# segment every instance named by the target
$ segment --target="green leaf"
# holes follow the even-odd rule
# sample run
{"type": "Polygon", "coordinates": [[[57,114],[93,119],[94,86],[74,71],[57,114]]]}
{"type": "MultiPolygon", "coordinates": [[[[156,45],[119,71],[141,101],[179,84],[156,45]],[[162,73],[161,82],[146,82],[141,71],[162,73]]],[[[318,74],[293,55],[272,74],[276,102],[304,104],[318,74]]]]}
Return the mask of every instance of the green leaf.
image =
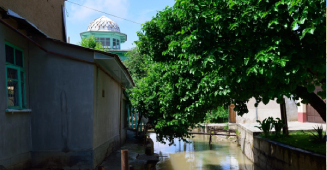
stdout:
{"type": "Polygon", "coordinates": [[[285,60],[281,60],[280,63],[281,66],[284,67],[286,66],[286,61],[285,60]]]}
{"type": "Polygon", "coordinates": [[[310,28],[308,31],[308,33],[313,34],[314,34],[315,28],[310,28]]]}
{"type": "Polygon", "coordinates": [[[242,79],[242,77],[238,77],[237,79],[237,83],[240,83],[242,79]]]}
{"type": "Polygon", "coordinates": [[[262,67],[260,68],[259,69],[260,74],[263,74],[264,69],[262,67]]]}
{"type": "Polygon", "coordinates": [[[323,99],[326,99],[326,93],[324,91],[320,91],[316,93],[323,99]]]}
{"type": "Polygon", "coordinates": [[[314,92],[315,88],[316,87],[312,84],[309,84],[307,87],[308,92],[310,93],[314,92]]]}
{"type": "Polygon", "coordinates": [[[302,31],[302,36],[301,34],[300,39],[303,39],[306,34],[307,33],[314,34],[315,28],[307,28],[302,31]]]}
{"type": "Polygon", "coordinates": [[[250,58],[244,58],[244,64],[247,65],[249,61],[250,58]]]}
{"type": "Polygon", "coordinates": [[[253,70],[253,68],[250,68],[246,70],[247,74],[247,77],[253,70]]]}
{"type": "Polygon", "coordinates": [[[272,27],[270,26],[276,24],[276,25],[279,24],[278,19],[279,18],[275,18],[275,19],[269,22],[268,27],[268,28],[272,27]]]}
{"type": "Polygon", "coordinates": [[[294,20],[291,25],[291,29],[294,30],[296,28],[298,21],[299,20],[294,20]]]}
{"type": "Polygon", "coordinates": [[[306,19],[307,18],[303,17],[296,23],[303,24],[304,24],[304,23],[306,19]]]}

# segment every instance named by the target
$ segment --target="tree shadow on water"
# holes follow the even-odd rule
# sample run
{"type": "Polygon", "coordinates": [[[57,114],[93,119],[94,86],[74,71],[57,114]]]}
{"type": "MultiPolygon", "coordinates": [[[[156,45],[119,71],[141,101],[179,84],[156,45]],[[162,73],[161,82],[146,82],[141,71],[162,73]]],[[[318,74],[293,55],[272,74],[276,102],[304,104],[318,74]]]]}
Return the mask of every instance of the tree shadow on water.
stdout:
{"type": "Polygon", "coordinates": [[[207,165],[203,165],[202,168],[204,170],[224,170],[224,168],[220,165],[206,164],[207,165]]]}

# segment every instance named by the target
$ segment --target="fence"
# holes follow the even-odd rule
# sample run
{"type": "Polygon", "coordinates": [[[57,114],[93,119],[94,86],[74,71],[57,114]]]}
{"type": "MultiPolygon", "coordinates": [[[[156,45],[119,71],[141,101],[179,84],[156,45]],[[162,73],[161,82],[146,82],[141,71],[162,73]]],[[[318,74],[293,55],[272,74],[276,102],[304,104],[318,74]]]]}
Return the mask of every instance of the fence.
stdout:
{"type": "MultiPolygon", "coordinates": [[[[127,118],[128,128],[137,130],[137,125],[138,121],[140,118],[140,117],[135,108],[133,108],[129,103],[127,106],[127,115],[128,113],[127,118]]],[[[143,130],[145,125],[144,123],[141,119],[138,131],[142,131],[142,128],[143,130]]]]}

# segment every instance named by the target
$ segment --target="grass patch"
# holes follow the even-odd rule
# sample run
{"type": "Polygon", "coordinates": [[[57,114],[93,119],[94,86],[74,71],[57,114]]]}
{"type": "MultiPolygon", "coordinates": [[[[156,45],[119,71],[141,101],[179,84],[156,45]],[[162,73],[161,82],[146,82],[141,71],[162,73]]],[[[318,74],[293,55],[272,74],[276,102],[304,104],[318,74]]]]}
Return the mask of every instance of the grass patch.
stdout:
{"type": "MultiPolygon", "coordinates": [[[[312,134],[309,132],[296,131],[294,132],[290,132],[288,137],[283,135],[279,137],[276,137],[275,134],[270,134],[268,137],[268,139],[285,144],[291,146],[302,149],[307,150],[312,152],[321,154],[326,155],[326,141],[320,142],[315,141],[312,137],[312,134]]],[[[263,134],[258,135],[264,138],[264,134],[263,134]]],[[[312,132],[315,133],[317,132],[312,132]]]]}

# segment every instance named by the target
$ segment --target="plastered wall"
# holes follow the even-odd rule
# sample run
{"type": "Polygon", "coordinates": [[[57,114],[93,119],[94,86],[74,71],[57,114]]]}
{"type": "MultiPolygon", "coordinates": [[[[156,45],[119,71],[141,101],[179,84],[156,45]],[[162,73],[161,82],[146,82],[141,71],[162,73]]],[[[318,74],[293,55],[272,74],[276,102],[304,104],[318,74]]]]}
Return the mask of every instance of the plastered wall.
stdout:
{"type": "MultiPolygon", "coordinates": [[[[249,112],[245,114],[242,116],[236,116],[236,123],[254,123],[256,122],[256,118],[261,121],[271,116],[271,117],[276,118],[281,118],[280,109],[280,105],[275,101],[271,101],[266,105],[265,105],[261,102],[256,109],[255,105],[254,107],[255,102],[255,98],[251,98],[247,104],[247,105],[249,112]]],[[[288,121],[296,121],[299,119],[297,118],[298,114],[297,107],[294,101],[290,99],[286,98],[285,97],[286,109],[287,117],[288,121]]]]}
{"type": "Polygon", "coordinates": [[[64,41],[63,20],[62,6],[64,6],[65,0],[0,0],[0,7],[11,10],[18,14],[22,17],[33,23],[36,26],[43,32],[52,38],[58,39],[59,40],[64,41]]]}
{"type": "MultiPolygon", "coordinates": [[[[29,45],[27,41],[21,39],[21,37],[0,23],[0,165],[10,168],[16,169],[21,167],[28,166],[30,163],[31,154],[30,153],[32,145],[31,142],[31,131],[30,127],[31,123],[31,113],[29,112],[14,113],[6,112],[7,106],[6,86],[5,63],[5,41],[9,42],[20,48],[24,50],[25,63],[25,70],[28,71],[28,58],[29,52],[28,47],[29,45]]],[[[26,76],[26,80],[28,83],[28,75],[24,75],[26,76]]],[[[29,107],[29,100],[27,100],[27,104],[29,107]]],[[[27,96],[29,92],[27,89],[27,96]]]]}
{"type": "Polygon", "coordinates": [[[94,71],[95,75],[94,80],[95,84],[94,89],[94,94],[96,94],[94,101],[93,124],[93,147],[94,151],[93,156],[94,166],[102,162],[104,158],[110,154],[122,144],[124,143],[126,136],[126,129],[122,129],[123,125],[122,123],[126,118],[123,107],[124,107],[123,96],[122,89],[119,84],[112,79],[104,72],[98,67],[94,67],[94,71]]]}
{"type": "MultiPolygon", "coordinates": [[[[92,122],[93,104],[93,65],[64,58],[52,54],[46,53],[38,48],[31,48],[29,63],[30,67],[29,71],[30,79],[29,89],[30,93],[31,108],[33,112],[32,117],[32,163],[33,167],[40,167],[54,166],[51,168],[61,168],[67,165],[74,167],[83,166],[92,166],[92,130],[93,126],[92,122]]],[[[92,60],[92,52],[84,51],[77,48],[68,48],[67,45],[50,41],[39,41],[44,47],[54,52],[85,59],[92,60]]]]}

